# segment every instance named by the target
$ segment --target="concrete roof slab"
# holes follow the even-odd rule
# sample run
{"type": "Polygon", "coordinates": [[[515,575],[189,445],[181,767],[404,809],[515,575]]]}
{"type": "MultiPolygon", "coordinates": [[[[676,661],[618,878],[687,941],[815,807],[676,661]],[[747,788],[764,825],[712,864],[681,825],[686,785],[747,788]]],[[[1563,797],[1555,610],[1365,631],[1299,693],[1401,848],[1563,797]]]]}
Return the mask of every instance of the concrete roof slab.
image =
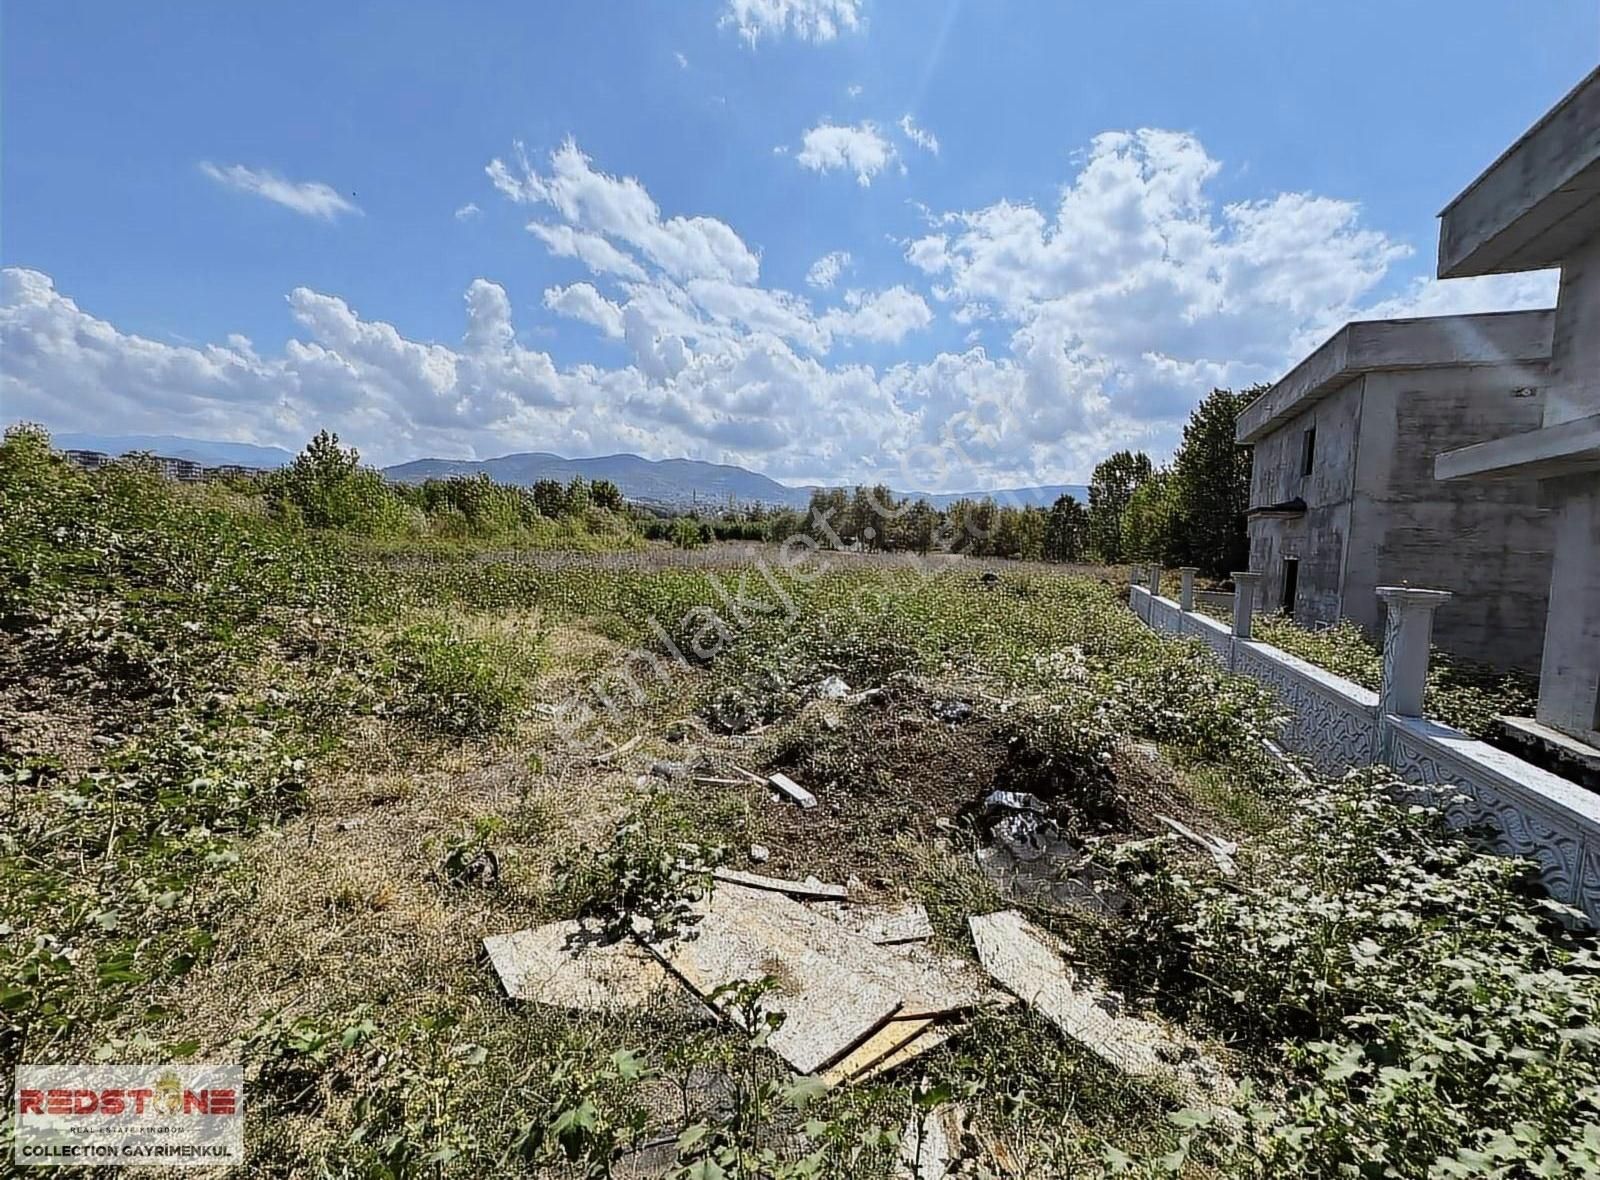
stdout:
{"type": "Polygon", "coordinates": [[[1600,232],[1600,69],[1595,70],[1572,90],[1441,212],[1438,277],[1450,278],[1558,267],[1576,244],[1600,232]]]}
{"type": "Polygon", "coordinates": [[[1242,411],[1236,423],[1236,440],[1243,444],[1253,443],[1355,377],[1370,372],[1446,367],[1546,363],[1551,357],[1554,310],[1536,310],[1482,314],[1350,322],[1242,411]]]}

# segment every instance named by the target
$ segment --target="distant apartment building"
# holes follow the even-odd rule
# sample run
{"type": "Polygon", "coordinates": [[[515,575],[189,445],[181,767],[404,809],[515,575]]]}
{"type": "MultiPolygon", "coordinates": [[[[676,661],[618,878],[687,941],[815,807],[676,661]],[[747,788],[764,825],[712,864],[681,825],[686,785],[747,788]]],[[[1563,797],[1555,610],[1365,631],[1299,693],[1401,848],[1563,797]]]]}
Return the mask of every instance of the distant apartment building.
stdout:
{"type": "Polygon", "coordinates": [[[1434,642],[1448,652],[1497,667],[1540,668],[1555,522],[1532,483],[1446,483],[1434,479],[1438,454],[1540,425],[1555,313],[1542,310],[1349,323],[1240,413],[1236,438],[1255,449],[1249,514],[1250,568],[1262,573],[1260,608],[1284,610],[1306,625],[1351,619],[1377,638],[1382,622],[1377,586],[1405,584],[1451,590],[1457,596],[1435,618],[1434,642]]]}

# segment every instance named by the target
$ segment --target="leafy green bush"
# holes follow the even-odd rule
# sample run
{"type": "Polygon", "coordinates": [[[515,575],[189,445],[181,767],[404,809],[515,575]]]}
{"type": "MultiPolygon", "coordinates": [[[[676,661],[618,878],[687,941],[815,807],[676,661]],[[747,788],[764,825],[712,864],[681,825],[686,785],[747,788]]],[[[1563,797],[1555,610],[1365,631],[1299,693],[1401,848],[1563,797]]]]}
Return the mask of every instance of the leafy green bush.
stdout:
{"type": "Polygon", "coordinates": [[[532,660],[525,643],[469,635],[458,625],[428,621],[408,628],[390,642],[391,675],[399,691],[398,709],[443,733],[462,737],[492,734],[504,728],[520,712],[530,686],[532,660]]]}
{"type": "MultiPolygon", "coordinates": [[[[1528,716],[1536,711],[1537,678],[1521,672],[1501,672],[1460,660],[1436,649],[1432,652],[1424,706],[1427,714],[1480,739],[1493,740],[1499,734],[1499,715],[1528,716]]],[[[1256,637],[1298,657],[1374,691],[1381,690],[1382,653],[1356,624],[1344,619],[1326,627],[1304,628],[1285,615],[1260,616],[1255,624],[1256,637]]]]}
{"type": "Polygon", "coordinates": [[[1276,1176],[1515,1176],[1593,1174],[1600,1161],[1600,943],[1559,923],[1575,915],[1530,888],[1531,863],[1482,852],[1447,828],[1439,810],[1391,797],[1407,788],[1370,776],[1354,776],[1308,795],[1284,830],[1246,849],[1238,879],[1225,885],[1199,883],[1174,870],[1155,844],[1124,846],[1111,857],[1133,908],[1124,926],[1120,983],[1257,1050],[1275,1074],[1288,1065],[1283,1101],[1253,1114],[1259,1135],[1243,1173],[1276,1176]]]}

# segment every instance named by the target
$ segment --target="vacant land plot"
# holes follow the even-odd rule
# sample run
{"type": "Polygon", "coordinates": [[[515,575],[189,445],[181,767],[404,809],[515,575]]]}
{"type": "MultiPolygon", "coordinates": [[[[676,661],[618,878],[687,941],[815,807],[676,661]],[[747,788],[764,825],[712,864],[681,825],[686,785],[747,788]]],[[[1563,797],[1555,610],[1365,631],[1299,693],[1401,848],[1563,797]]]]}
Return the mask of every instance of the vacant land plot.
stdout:
{"type": "Polygon", "coordinates": [[[1267,756],[1273,701],[1192,648],[1150,635],[1121,604],[1114,572],[845,555],[793,548],[577,555],[494,553],[371,554],[336,536],[282,531],[242,505],[180,491],[133,470],[80,474],[15,438],[0,452],[0,731],[7,788],[0,864],[0,1057],[16,1061],[234,1059],[247,1065],[251,1174],[370,1176],[521,1174],[586,1176],[1555,1175],[1600,1168],[1600,957],[1514,861],[1488,855],[1379,781],[1312,782],[1267,756]],[[510,997],[483,944],[559,921],[609,958],[601,987],[529,974],[510,997]],[[825,1024],[869,1020],[883,1051],[817,1049],[825,1024]],[[748,889],[737,873],[804,881],[824,900],[748,889]],[[930,998],[953,979],[977,981],[972,1002],[930,998]]]}

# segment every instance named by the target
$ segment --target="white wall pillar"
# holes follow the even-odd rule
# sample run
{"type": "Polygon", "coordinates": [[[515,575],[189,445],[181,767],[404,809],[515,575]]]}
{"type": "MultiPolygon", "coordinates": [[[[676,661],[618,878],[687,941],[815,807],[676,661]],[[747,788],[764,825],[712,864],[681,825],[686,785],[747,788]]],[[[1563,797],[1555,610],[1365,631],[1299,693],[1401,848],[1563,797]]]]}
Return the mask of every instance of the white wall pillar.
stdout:
{"type": "Polygon", "coordinates": [[[1434,611],[1452,597],[1451,592],[1390,586],[1376,588],[1377,596],[1385,603],[1387,614],[1384,635],[1380,713],[1408,717],[1421,717],[1429,662],[1434,611]]]}
{"type": "Polygon", "coordinates": [[[1198,572],[1198,567],[1180,567],[1181,586],[1180,591],[1180,609],[1188,613],[1194,609],[1194,585],[1195,577],[1198,572]]]}
{"type": "Polygon", "coordinates": [[[1162,566],[1158,563],[1153,563],[1148,568],[1148,587],[1153,599],[1160,596],[1161,586],[1162,566]]]}
{"type": "Polygon", "coordinates": [[[1252,621],[1259,584],[1262,576],[1259,572],[1245,571],[1236,571],[1231,575],[1235,585],[1234,598],[1233,633],[1236,638],[1247,639],[1251,637],[1252,621]]]}

